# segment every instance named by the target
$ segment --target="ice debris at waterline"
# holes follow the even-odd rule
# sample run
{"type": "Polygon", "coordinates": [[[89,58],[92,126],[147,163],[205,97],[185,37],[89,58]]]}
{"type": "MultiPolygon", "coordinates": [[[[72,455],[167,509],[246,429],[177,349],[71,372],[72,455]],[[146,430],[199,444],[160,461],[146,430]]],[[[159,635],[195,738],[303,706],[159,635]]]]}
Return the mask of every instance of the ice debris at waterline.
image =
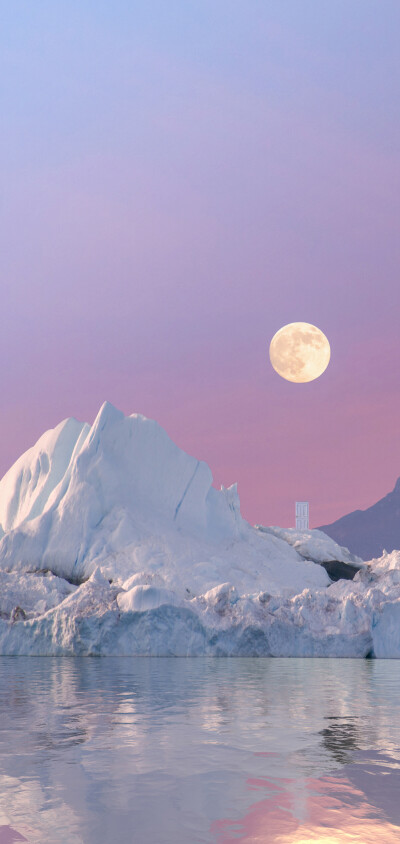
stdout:
{"type": "Polygon", "coordinates": [[[127,416],[105,402],[92,427],[70,418],[46,433],[14,465],[0,482],[0,654],[202,655],[400,657],[400,551],[365,565],[318,530],[304,532],[251,526],[242,518],[236,486],[215,490],[209,466],[180,450],[157,423],[138,414],[127,416]],[[357,571],[353,580],[332,582],[323,566],[337,561],[357,571]]]}

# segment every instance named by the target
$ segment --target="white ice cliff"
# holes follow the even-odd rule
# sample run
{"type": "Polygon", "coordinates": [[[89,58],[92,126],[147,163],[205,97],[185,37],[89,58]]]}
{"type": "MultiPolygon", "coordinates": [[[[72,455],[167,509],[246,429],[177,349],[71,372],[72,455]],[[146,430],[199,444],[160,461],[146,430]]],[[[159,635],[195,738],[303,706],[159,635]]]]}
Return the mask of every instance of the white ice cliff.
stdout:
{"type": "Polygon", "coordinates": [[[236,486],[215,490],[209,466],[180,450],[157,423],[137,414],[128,417],[105,402],[92,426],[69,419],[46,433],[14,465],[0,482],[0,654],[82,654],[171,655],[400,656],[400,575],[400,553],[362,567],[353,580],[332,583],[323,565],[332,563],[361,565],[358,560],[318,530],[303,533],[275,528],[252,528],[241,516],[236,486]]]}

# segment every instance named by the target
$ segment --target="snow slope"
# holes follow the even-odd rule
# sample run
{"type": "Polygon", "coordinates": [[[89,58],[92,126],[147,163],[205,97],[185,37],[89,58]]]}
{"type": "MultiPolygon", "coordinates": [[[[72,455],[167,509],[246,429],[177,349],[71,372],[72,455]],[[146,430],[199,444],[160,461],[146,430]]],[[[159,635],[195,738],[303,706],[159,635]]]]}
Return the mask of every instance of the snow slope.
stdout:
{"type": "Polygon", "coordinates": [[[254,529],[242,518],[236,487],[214,489],[209,466],[180,450],[157,423],[137,414],[127,417],[105,402],[92,426],[70,419],[43,435],[36,445],[22,456],[0,482],[0,653],[54,654],[201,655],[291,655],[364,656],[371,651],[383,656],[400,656],[400,643],[396,631],[400,592],[397,580],[400,567],[397,557],[361,570],[353,581],[332,584],[324,568],[311,560],[355,560],[350,554],[319,532],[312,531],[303,536],[276,528],[254,529]]]}

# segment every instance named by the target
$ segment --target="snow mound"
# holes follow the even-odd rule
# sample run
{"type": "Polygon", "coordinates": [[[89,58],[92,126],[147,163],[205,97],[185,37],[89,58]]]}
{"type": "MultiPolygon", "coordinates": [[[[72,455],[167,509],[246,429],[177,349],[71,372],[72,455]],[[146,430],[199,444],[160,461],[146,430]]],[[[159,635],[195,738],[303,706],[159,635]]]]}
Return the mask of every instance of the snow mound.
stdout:
{"type": "Polygon", "coordinates": [[[120,609],[125,612],[143,612],[149,610],[157,609],[164,605],[169,605],[174,606],[180,603],[176,595],[173,591],[148,585],[138,585],[125,592],[120,592],[117,597],[117,602],[120,609]]]}
{"type": "Polygon", "coordinates": [[[211,606],[218,612],[223,612],[232,605],[233,605],[238,601],[239,597],[236,588],[229,583],[223,583],[205,593],[204,598],[205,602],[211,606]]]}
{"type": "Polygon", "coordinates": [[[369,571],[375,572],[376,574],[380,574],[391,571],[400,571],[400,551],[393,551],[389,553],[385,550],[380,558],[371,560],[368,565],[369,571]]]}
{"type": "Polygon", "coordinates": [[[164,587],[164,582],[162,577],[156,572],[146,572],[142,571],[136,573],[130,577],[122,584],[122,588],[128,592],[132,587],[137,586],[146,586],[150,585],[158,587],[164,587]]]}

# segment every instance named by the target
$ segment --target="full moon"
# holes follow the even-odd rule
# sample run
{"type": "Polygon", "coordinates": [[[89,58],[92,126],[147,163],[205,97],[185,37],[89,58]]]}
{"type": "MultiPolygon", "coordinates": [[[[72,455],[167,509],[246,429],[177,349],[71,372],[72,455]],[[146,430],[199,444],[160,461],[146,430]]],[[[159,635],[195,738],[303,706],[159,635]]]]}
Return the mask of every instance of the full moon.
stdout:
{"type": "Polygon", "coordinates": [[[330,344],[324,333],[314,325],[302,322],[295,322],[283,326],[273,337],[270,344],[269,354],[271,363],[276,372],[282,377],[292,382],[303,383],[311,381],[319,377],[326,369],[330,360],[330,344]]]}

